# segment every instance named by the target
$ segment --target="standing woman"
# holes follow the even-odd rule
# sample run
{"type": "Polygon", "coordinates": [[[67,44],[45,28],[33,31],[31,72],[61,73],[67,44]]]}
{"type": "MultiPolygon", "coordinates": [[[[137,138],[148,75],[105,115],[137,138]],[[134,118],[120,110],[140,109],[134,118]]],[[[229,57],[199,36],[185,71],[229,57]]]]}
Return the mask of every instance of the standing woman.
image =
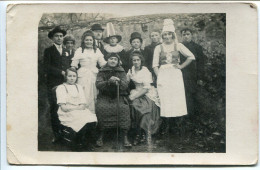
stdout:
{"type": "Polygon", "coordinates": [[[126,99],[127,93],[126,91],[128,87],[128,83],[124,69],[120,65],[120,60],[119,56],[115,53],[110,53],[112,54],[108,54],[108,61],[106,65],[102,68],[100,70],[97,77],[96,85],[99,90],[99,94],[97,100],[96,110],[96,114],[98,119],[98,125],[100,129],[100,134],[96,143],[98,147],[99,146],[103,146],[103,140],[104,130],[111,128],[116,128],[117,126],[117,85],[118,82],[120,88],[119,93],[119,109],[118,113],[119,127],[123,133],[124,145],[126,147],[131,147],[131,144],[128,139],[128,131],[130,127],[131,122],[130,117],[130,111],[129,106],[126,99]]]}
{"type": "Polygon", "coordinates": [[[127,74],[128,81],[133,81],[135,85],[135,89],[131,90],[129,98],[132,102],[133,109],[132,118],[133,122],[132,123],[136,129],[136,136],[133,144],[135,145],[146,140],[149,144],[151,141],[151,135],[156,133],[161,123],[159,105],[160,107],[158,95],[156,90],[151,84],[153,81],[151,72],[144,66],[144,58],[141,52],[133,52],[130,57],[133,64],[133,66],[127,74]],[[145,137],[146,134],[146,139],[145,137]]]}
{"type": "Polygon", "coordinates": [[[89,31],[84,32],[81,39],[81,45],[75,52],[75,54],[73,58],[72,57],[72,62],[71,66],[79,69],[78,70],[78,83],[83,87],[86,99],[86,105],[89,110],[93,113],[95,113],[95,104],[97,93],[96,85],[95,85],[97,73],[98,73],[98,68],[96,67],[97,63],[100,67],[105,66],[106,62],[104,59],[104,56],[98,48],[96,48],[94,36],[93,32],[91,30],[87,30],[89,31]],[[79,65],[82,66],[79,68],[79,65]]]}
{"type": "Polygon", "coordinates": [[[154,73],[156,74],[157,78],[157,87],[160,100],[161,108],[161,116],[164,120],[165,128],[165,132],[167,133],[169,129],[169,118],[182,116],[187,115],[187,109],[185,96],[185,92],[183,78],[181,69],[185,68],[186,66],[190,64],[192,60],[196,60],[194,56],[183,44],[177,42],[177,37],[175,32],[175,28],[171,19],[165,19],[163,28],[162,33],[163,44],[156,46],[154,53],[153,64],[154,73]],[[183,64],[179,65],[180,61],[180,53],[187,58],[183,64]]]}

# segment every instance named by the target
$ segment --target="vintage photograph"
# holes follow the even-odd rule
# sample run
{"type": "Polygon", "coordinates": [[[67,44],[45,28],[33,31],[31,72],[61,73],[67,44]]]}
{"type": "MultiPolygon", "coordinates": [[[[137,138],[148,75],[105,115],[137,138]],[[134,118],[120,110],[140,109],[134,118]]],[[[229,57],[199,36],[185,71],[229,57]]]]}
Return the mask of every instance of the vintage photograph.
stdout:
{"type": "Polygon", "coordinates": [[[91,152],[121,152],[162,153],[226,153],[226,13],[160,13],[145,15],[130,15],[126,16],[113,13],[43,13],[39,21],[38,31],[38,151],[91,152]]]}
{"type": "Polygon", "coordinates": [[[161,165],[165,166],[186,165],[255,165],[258,161],[258,65],[257,8],[251,3],[218,3],[120,2],[109,3],[93,2],[74,3],[10,4],[6,10],[6,44],[7,50],[6,66],[7,70],[6,91],[7,95],[6,134],[7,138],[6,145],[7,160],[9,164],[26,165],[43,165],[118,166],[161,165]]]}

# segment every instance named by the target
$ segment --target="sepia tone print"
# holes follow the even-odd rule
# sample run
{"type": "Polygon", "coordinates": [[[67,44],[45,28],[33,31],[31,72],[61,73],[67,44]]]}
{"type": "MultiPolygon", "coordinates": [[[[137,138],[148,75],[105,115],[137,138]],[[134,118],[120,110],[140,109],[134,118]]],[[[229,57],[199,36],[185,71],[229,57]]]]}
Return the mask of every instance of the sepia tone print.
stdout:
{"type": "MultiPolygon", "coordinates": [[[[38,151],[45,151],[106,152],[147,152],[170,153],[225,153],[226,149],[226,38],[226,15],[222,13],[212,13],[194,14],[190,13],[170,14],[159,14],[123,17],[114,14],[102,13],[45,13],[40,20],[38,30],[38,151]],[[62,100],[57,91],[70,90],[66,78],[71,71],[71,75],[77,72],[77,83],[80,87],[78,91],[86,100],[85,113],[76,113],[79,117],[71,117],[76,122],[62,118],[61,110],[61,104],[57,105],[57,99],[62,100]],[[163,69],[167,64],[159,64],[160,75],[154,70],[156,53],[169,39],[165,33],[173,33],[174,39],[171,43],[179,46],[175,56],[178,67],[182,65],[188,58],[194,58],[183,68],[175,68],[175,62],[172,67],[179,70],[168,75],[169,70],[163,73],[163,69]],[[112,88],[105,92],[99,85],[99,79],[110,79],[105,70],[110,70],[107,63],[110,58],[117,58],[122,68],[113,76],[121,78],[120,92],[116,90],[116,86],[107,86],[103,88],[112,88]],[[109,51],[111,37],[116,37],[118,46],[123,49],[109,51]],[[140,73],[132,74],[139,59],[144,59],[140,73]],[[56,34],[60,35],[61,54],[57,53],[57,41],[52,37],[56,34]],[[170,108],[173,113],[166,113],[167,103],[183,105],[179,110],[177,105],[170,108]],[[143,85],[140,92],[137,89],[142,80],[149,84],[148,90],[143,92],[147,85],[143,85]],[[90,47],[98,52],[88,51],[87,36],[91,40],[90,47]],[[84,61],[84,57],[92,57],[93,61],[84,61]],[[113,93],[112,97],[107,100],[106,93],[113,93]],[[164,97],[164,94],[171,93],[172,98],[164,97]],[[170,82],[165,84],[160,84],[160,80],[170,82]],[[75,129],[75,124],[83,124],[75,129]],[[86,51],[82,54],[83,47],[86,51]],[[152,78],[146,80],[147,76],[152,78]],[[68,67],[73,69],[68,71],[68,67]],[[122,84],[124,79],[126,84],[122,84]],[[136,92],[137,96],[132,95],[136,92]],[[174,113],[183,111],[183,113],[174,113]]],[[[78,93],[72,88],[72,93],[78,93]]]]}

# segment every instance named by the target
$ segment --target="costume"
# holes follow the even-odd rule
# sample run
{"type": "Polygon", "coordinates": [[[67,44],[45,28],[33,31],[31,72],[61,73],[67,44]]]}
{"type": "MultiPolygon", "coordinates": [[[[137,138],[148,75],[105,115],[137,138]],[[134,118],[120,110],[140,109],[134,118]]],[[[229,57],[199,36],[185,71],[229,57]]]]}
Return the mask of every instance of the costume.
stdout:
{"type": "Polygon", "coordinates": [[[133,100],[132,105],[134,109],[133,113],[132,114],[132,118],[133,122],[132,123],[135,127],[139,126],[147,132],[149,131],[151,135],[152,134],[156,133],[159,127],[161,122],[160,119],[160,113],[159,108],[160,104],[158,95],[156,90],[152,85],[151,87],[152,80],[152,76],[148,69],[144,66],[142,66],[141,70],[137,72],[136,72],[134,67],[131,68],[127,74],[129,77],[134,83],[136,88],[132,90],[131,91],[129,95],[134,96],[140,93],[140,90],[144,89],[148,89],[148,92],[144,95],[137,98],[133,100]]]}
{"type": "MultiPolygon", "coordinates": [[[[92,113],[87,109],[81,110],[76,110],[65,112],[59,106],[58,115],[59,119],[61,122],[61,124],[67,127],[71,127],[76,133],[88,123],[95,122],[97,121],[96,115],[92,113]]],[[[72,85],[70,85],[65,83],[63,84],[58,86],[56,90],[57,100],[57,104],[66,104],[67,106],[71,105],[72,106],[77,106],[81,104],[86,104],[86,100],[84,94],[84,92],[82,86],[76,84],[72,85]]]]}
{"type": "Polygon", "coordinates": [[[127,72],[129,68],[129,58],[127,58],[126,53],[123,46],[122,46],[118,44],[115,46],[105,45],[104,50],[104,54],[106,61],[107,59],[107,55],[110,53],[114,53],[118,54],[122,63],[121,64],[121,65],[123,68],[125,72],[127,72]]]}
{"type": "Polygon", "coordinates": [[[71,66],[78,68],[80,63],[80,67],[81,66],[78,70],[78,84],[79,84],[83,87],[85,96],[86,98],[86,104],[88,109],[93,113],[95,113],[95,104],[97,93],[96,85],[95,84],[98,71],[97,66],[96,68],[97,62],[101,68],[103,66],[107,63],[106,62],[102,54],[98,48],[95,53],[94,49],[90,49],[92,50],[84,49],[83,53],[81,47],[79,47],[76,51],[74,56],[72,60],[71,66]]]}
{"type": "Polygon", "coordinates": [[[126,78],[126,75],[123,68],[120,66],[114,68],[110,67],[106,64],[104,67],[100,69],[100,71],[97,76],[96,85],[99,90],[99,94],[97,98],[96,111],[97,116],[98,120],[98,124],[101,130],[103,130],[109,128],[113,128],[117,127],[117,86],[114,84],[109,83],[109,79],[113,76],[117,76],[120,80],[119,85],[120,83],[119,110],[119,127],[122,129],[128,130],[130,127],[131,120],[130,119],[130,111],[128,103],[126,98],[127,94],[126,90],[128,86],[128,82],[126,78]]]}
{"type": "Polygon", "coordinates": [[[168,45],[164,43],[155,47],[153,62],[153,67],[159,67],[159,70],[157,78],[157,87],[160,100],[161,108],[161,117],[175,117],[182,116],[187,114],[187,109],[186,105],[185,92],[182,73],[180,69],[174,67],[174,65],[179,64],[180,60],[179,52],[190,59],[195,59],[193,54],[182,44],[173,42],[173,43],[168,45]]]}

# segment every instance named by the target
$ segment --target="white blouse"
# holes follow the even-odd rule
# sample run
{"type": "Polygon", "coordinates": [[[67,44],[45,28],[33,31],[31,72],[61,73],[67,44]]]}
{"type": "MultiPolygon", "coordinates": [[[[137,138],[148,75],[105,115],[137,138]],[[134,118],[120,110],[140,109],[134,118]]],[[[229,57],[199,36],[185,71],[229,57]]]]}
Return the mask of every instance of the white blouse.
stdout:
{"type": "Polygon", "coordinates": [[[152,75],[148,69],[144,66],[143,65],[141,70],[137,72],[136,73],[135,68],[133,65],[132,69],[129,70],[127,74],[128,77],[133,80],[133,81],[136,85],[138,84],[142,84],[142,88],[143,88],[149,89],[151,86],[152,81],[153,83],[152,79],[152,75]]]}
{"type": "Polygon", "coordinates": [[[103,66],[107,63],[106,62],[103,55],[99,49],[96,49],[96,52],[94,52],[94,49],[89,50],[87,49],[86,48],[82,54],[82,49],[80,46],[75,52],[75,54],[72,60],[71,66],[78,68],[79,63],[81,66],[81,67],[78,71],[78,76],[81,77],[82,75],[86,70],[90,70],[94,72],[95,73],[99,72],[98,71],[97,66],[96,68],[97,62],[101,68],[103,66]]]}
{"type": "MultiPolygon", "coordinates": [[[[195,57],[191,51],[181,43],[178,43],[177,46],[177,51],[179,51],[183,56],[187,57],[187,59],[195,60],[195,57]]],[[[159,44],[158,47],[157,45],[154,51],[153,60],[153,68],[155,67],[159,67],[159,59],[161,51],[161,48],[159,44]]],[[[164,52],[167,53],[174,51],[174,43],[172,44],[168,44],[170,45],[164,43],[162,44],[164,52]]]]}
{"type": "Polygon", "coordinates": [[[127,74],[128,77],[135,83],[136,89],[131,90],[130,95],[132,95],[134,96],[138,94],[140,90],[144,88],[147,89],[148,89],[148,91],[145,95],[153,101],[154,101],[157,106],[160,107],[160,103],[158,94],[157,90],[150,84],[153,82],[152,77],[152,75],[150,71],[144,66],[142,66],[142,69],[137,72],[136,73],[135,68],[133,65],[132,69],[130,69],[127,74]],[[132,70],[132,73],[131,71],[132,70]]]}

